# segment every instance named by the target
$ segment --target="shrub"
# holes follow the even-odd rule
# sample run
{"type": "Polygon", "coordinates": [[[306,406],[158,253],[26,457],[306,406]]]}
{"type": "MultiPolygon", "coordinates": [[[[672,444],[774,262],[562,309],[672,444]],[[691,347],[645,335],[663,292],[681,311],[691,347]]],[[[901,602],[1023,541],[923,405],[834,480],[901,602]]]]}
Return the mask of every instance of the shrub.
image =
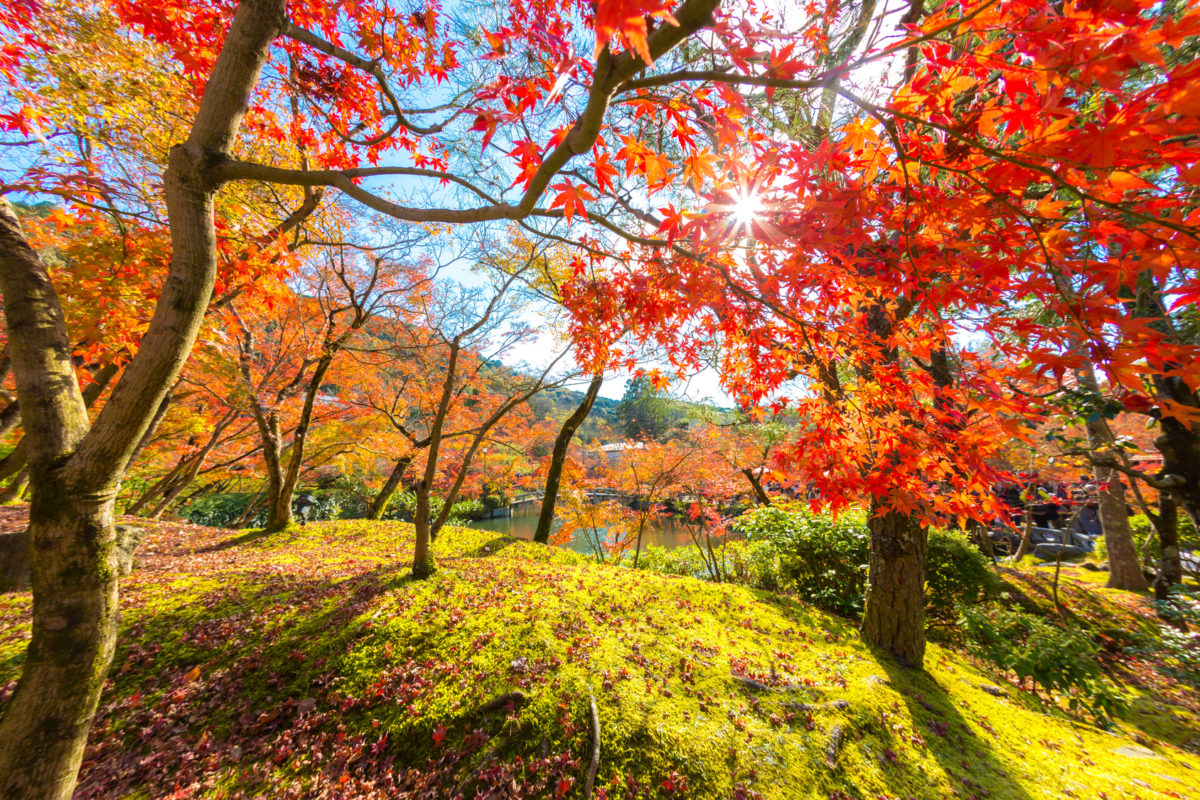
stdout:
{"type": "MultiPolygon", "coordinates": [[[[226,493],[200,497],[192,501],[180,511],[181,516],[193,524],[221,528],[229,528],[240,518],[249,503],[256,495],[252,493],[226,493]]],[[[262,519],[258,524],[265,522],[265,515],[260,513],[262,519]]]]}
{"type": "MultiPolygon", "coordinates": [[[[735,541],[714,544],[713,553],[718,560],[722,576],[729,582],[772,591],[780,590],[780,580],[777,554],[774,547],[764,542],[735,541]]],[[[638,564],[639,569],[665,574],[688,576],[707,580],[712,578],[705,554],[695,545],[667,548],[652,545],[643,548],[638,564]]],[[[617,563],[622,566],[633,567],[633,552],[628,552],[617,563]]]]}
{"type": "Polygon", "coordinates": [[[1085,632],[1077,628],[1057,626],[1043,618],[1022,612],[991,605],[961,608],[959,622],[971,652],[1002,670],[1013,673],[1020,681],[1031,680],[1035,686],[1066,696],[1071,710],[1086,709],[1099,723],[1106,724],[1123,711],[1124,701],[1116,688],[1104,676],[1098,659],[1099,647],[1085,632]]]}
{"type": "Polygon", "coordinates": [[[774,546],[762,541],[734,541],[727,544],[723,551],[725,562],[724,568],[727,578],[733,582],[769,591],[779,591],[782,587],[778,554],[774,546]]]}
{"type": "MultiPolygon", "coordinates": [[[[671,548],[649,545],[642,548],[638,563],[639,569],[658,573],[703,578],[709,578],[709,571],[698,548],[694,546],[686,546],[671,548]]],[[[632,567],[634,555],[632,551],[624,554],[620,562],[624,566],[632,567]]]]}
{"type": "MultiPolygon", "coordinates": [[[[384,515],[384,519],[411,521],[416,509],[416,495],[412,492],[399,492],[392,498],[384,515]]],[[[456,502],[452,507],[447,521],[452,523],[481,518],[489,511],[479,499],[467,499],[456,502]]],[[[444,504],[444,498],[433,496],[430,503],[432,516],[436,517],[441,511],[444,504]]]]}
{"type": "Polygon", "coordinates": [[[794,591],[802,598],[824,609],[846,616],[859,616],[863,610],[869,542],[869,536],[863,513],[847,512],[836,518],[812,513],[800,504],[782,504],[754,509],[737,520],[737,527],[752,542],[765,542],[776,551],[779,561],[779,580],[783,588],[794,591]]]}
{"type": "Polygon", "coordinates": [[[961,532],[936,529],[930,530],[927,551],[925,594],[930,616],[949,622],[957,618],[957,606],[979,604],[993,597],[999,589],[1000,583],[992,568],[990,560],[961,532]]]}

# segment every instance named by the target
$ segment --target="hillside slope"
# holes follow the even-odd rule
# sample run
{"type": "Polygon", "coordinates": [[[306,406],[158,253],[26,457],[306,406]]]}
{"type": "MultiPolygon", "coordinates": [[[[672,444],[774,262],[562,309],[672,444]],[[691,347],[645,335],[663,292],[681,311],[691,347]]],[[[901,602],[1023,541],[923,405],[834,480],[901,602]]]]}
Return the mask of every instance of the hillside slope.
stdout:
{"type": "MultiPolygon", "coordinates": [[[[125,583],[121,641],[81,775],[78,797],[490,797],[583,797],[593,747],[592,699],[598,713],[601,743],[595,797],[784,798],[1185,798],[1200,785],[1200,757],[1132,730],[1112,734],[1043,708],[1036,698],[984,674],[950,651],[931,646],[928,675],[900,671],[862,646],[850,624],[801,604],[746,589],[598,566],[570,553],[466,530],[449,530],[435,543],[443,569],[424,583],[406,578],[412,529],[400,523],[340,522],[273,536],[151,523],[139,567],[125,583]]],[[[12,692],[27,634],[28,593],[0,596],[0,706],[12,692]]]]}

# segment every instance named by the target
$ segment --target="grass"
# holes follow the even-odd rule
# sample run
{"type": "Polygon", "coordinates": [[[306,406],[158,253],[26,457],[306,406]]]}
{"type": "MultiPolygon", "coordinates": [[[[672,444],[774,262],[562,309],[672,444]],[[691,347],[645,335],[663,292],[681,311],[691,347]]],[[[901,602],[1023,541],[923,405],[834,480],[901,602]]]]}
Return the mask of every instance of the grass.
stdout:
{"type": "MultiPolygon", "coordinates": [[[[1117,731],[1103,731],[988,673],[955,651],[931,644],[925,674],[901,670],[860,643],[851,623],[785,598],[740,587],[598,565],[574,554],[476,531],[448,529],[434,546],[442,567],[431,580],[410,580],[411,527],[347,520],[266,536],[194,527],[151,524],[139,567],[124,584],[120,644],[83,767],[78,797],[582,797],[592,746],[591,702],[601,720],[597,797],[780,798],[1185,798],[1200,782],[1200,727],[1186,705],[1195,698],[1131,673],[1126,682],[1135,712],[1117,731]]],[[[0,705],[12,692],[27,635],[28,594],[0,595],[0,705]]],[[[1144,604],[1067,575],[1062,590],[1068,606],[1115,626],[1144,619],[1144,604]]],[[[1033,603],[1041,602],[1040,575],[1008,576],[1033,603]]]]}

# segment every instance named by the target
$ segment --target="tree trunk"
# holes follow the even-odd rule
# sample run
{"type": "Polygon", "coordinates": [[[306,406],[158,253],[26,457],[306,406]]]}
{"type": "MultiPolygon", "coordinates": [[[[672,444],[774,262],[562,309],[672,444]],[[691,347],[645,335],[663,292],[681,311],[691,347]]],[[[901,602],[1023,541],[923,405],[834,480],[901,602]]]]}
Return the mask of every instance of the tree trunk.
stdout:
{"type": "Polygon", "coordinates": [[[927,533],[925,528],[909,516],[894,511],[878,514],[878,504],[872,501],[871,516],[869,521],[870,541],[866,603],[861,629],[863,638],[867,643],[884,650],[903,666],[922,669],[925,648],[924,601],[924,579],[927,533]]]}
{"type": "Polygon", "coordinates": [[[60,304],[44,264],[24,239],[10,205],[0,198],[0,288],[3,292],[9,347],[28,447],[32,494],[29,529],[33,599],[32,632],[21,676],[0,720],[0,799],[66,800],[72,796],[87,736],[114,651],[117,619],[117,574],[113,505],[121,478],[161,399],[177,377],[198,334],[215,282],[217,261],[211,171],[216,161],[229,153],[270,45],[286,21],[284,0],[246,0],[238,8],[202,96],[187,142],[171,148],[164,183],[172,246],[170,265],[155,311],[137,352],[107,403],[92,425],[78,386],[60,304]]]}
{"type": "MultiPolygon", "coordinates": [[[[327,341],[324,354],[318,362],[308,383],[299,421],[292,434],[291,453],[286,469],[282,471],[275,494],[271,496],[267,530],[280,530],[294,524],[292,512],[292,501],[298,482],[304,458],[307,439],[319,390],[339,348],[330,346],[327,341]]],[[[279,430],[277,419],[273,416],[277,438],[279,430]]]]}
{"type": "Polygon", "coordinates": [[[1117,472],[1111,468],[1096,466],[1093,474],[1101,487],[1098,498],[1099,513],[1104,534],[1109,567],[1108,587],[1131,591],[1145,591],[1148,587],[1134,543],[1129,523],[1127,509],[1117,472]]]}
{"type": "Polygon", "coordinates": [[[414,517],[414,551],[412,574],[414,578],[422,579],[431,575],[436,569],[436,562],[431,553],[432,532],[430,495],[436,474],[442,436],[453,393],[461,338],[456,336],[450,343],[443,389],[428,438],[429,446],[425,470],[416,490],[416,507],[414,517]]]}
{"type": "Polygon", "coordinates": [[[367,518],[373,520],[381,519],[390,501],[401,482],[405,473],[413,460],[412,455],[398,459],[384,485],[374,499],[368,512],[367,518]]]}
{"type": "Polygon", "coordinates": [[[535,542],[546,544],[548,542],[566,456],[572,439],[579,426],[589,414],[603,382],[603,374],[597,374],[592,380],[584,397],[580,404],[564,422],[555,440],[537,527],[533,538],[535,542]]]}
{"type": "Polygon", "coordinates": [[[1156,599],[1161,601],[1168,599],[1171,586],[1182,582],[1182,565],[1180,559],[1178,537],[1178,510],[1176,502],[1166,491],[1160,495],[1159,513],[1156,518],[1155,532],[1158,537],[1160,545],[1160,558],[1154,588],[1156,599]]]}
{"type": "Polygon", "coordinates": [[[751,486],[759,505],[767,506],[771,506],[771,501],[762,485],[760,477],[752,470],[748,468],[742,468],[741,472],[751,486]]]}
{"type": "Polygon", "coordinates": [[[277,415],[273,412],[268,414],[260,409],[255,403],[255,416],[258,423],[262,440],[267,482],[267,519],[264,530],[273,531],[283,530],[294,524],[291,506],[291,496],[284,497],[284,479],[281,449],[281,433],[277,415]]]}
{"type": "MultiPolygon", "coordinates": [[[[90,409],[98,399],[119,370],[118,366],[111,364],[100,369],[92,376],[92,380],[82,392],[82,397],[85,408],[90,409]]],[[[0,462],[0,481],[19,473],[26,467],[28,454],[26,441],[23,436],[17,443],[13,451],[0,462]]]]}
{"type": "Polygon", "coordinates": [[[414,524],[415,536],[412,574],[414,578],[421,579],[428,577],[436,571],[436,562],[431,553],[431,522],[430,483],[427,478],[423,478],[416,490],[416,507],[414,517],[414,524]]]}
{"type": "Polygon", "coordinates": [[[86,740],[115,647],[117,624],[117,568],[111,497],[97,504],[81,487],[63,485],[56,474],[39,474],[30,513],[32,586],[34,592],[33,635],[17,690],[7,706],[0,731],[0,798],[70,798],[86,740]]]}
{"type": "MultiPolygon", "coordinates": [[[[1161,434],[1155,439],[1155,445],[1163,457],[1162,475],[1172,476],[1180,482],[1170,490],[1174,500],[1200,530],[1200,426],[1189,426],[1173,417],[1164,417],[1160,420],[1161,434]]],[[[1194,409],[1197,405],[1194,395],[1190,396],[1178,386],[1178,381],[1171,380],[1173,391],[1169,396],[1177,402],[1185,403],[1190,399],[1194,409]]]]}
{"type": "MultiPolygon", "coordinates": [[[[1133,541],[1125,503],[1116,471],[1107,466],[1095,465],[1093,475],[1100,487],[1099,510],[1110,567],[1107,587],[1131,591],[1145,591],[1147,585],[1133,541]]],[[[1085,424],[1090,449],[1095,453],[1110,452],[1114,445],[1112,433],[1103,417],[1096,415],[1094,419],[1089,418],[1085,424]]],[[[1092,363],[1085,359],[1075,373],[1080,386],[1094,395],[1099,396],[1100,390],[1092,363]]]]}

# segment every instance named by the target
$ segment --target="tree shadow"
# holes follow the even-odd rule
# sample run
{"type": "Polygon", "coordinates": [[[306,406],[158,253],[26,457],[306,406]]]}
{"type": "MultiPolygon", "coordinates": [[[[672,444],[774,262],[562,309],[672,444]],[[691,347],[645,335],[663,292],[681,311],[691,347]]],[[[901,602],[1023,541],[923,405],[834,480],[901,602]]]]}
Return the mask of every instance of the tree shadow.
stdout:
{"type": "Polygon", "coordinates": [[[271,532],[264,529],[252,529],[242,533],[228,538],[214,544],[199,548],[195,552],[199,554],[204,554],[218,552],[263,540],[282,533],[286,533],[286,531],[271,532]]]}
{"type": "MultiPolygon", "coordinates": [[[[405,566],[390,564],[346,577],[286,574],[268,570],[249,570],[228,574],[225,585],[200,593],[177,606],[138,605],[125,609],[116,655],[80,775],[78,798],[123,796],[134,791],[166,796],[174,786],[212,779],[215,775],[241,773],[247,785],[270,789],[272,759],[285,742],[335,740],[348,715],[377,712],[332,680],[331,664],[351,656],[359,639],[371,636],[379,614],[368,615],[381,596],[399,590],[398,603],[406,603],[404,587],[412,581],[405,566]]],[[[383,670],[370,650],[355,656],[363,670],[383,670]]],[[[382,760],[363,767],[384,772],[382,760]]]]}
{"type": "MultiPolygon", "coordinates": [[[[901,667],[882,654],[876,661],[887,674],[893,688],[903,699],[915,729],[908,739],[910,745],[923,745],[943,769],[949,781],[956,784],[964,796],[983,796],[1013,800],[1032,800],[1032,796],[1021,787],[1010,770],[996,755],[992,745],[977,735],[948,692],[928,673],[901,667]]],[[[884,759],[892,763],[881,771],[899,797],[911,793],[914,780],[928,783],[928,777],[924,776],[916,765],[906,765],[895,755],[896,750],[888,747],[884,759]]],[[[892,731],[887,724],[881,726],[881,738],[894,741],[892,731]]]]}
{"type": "Polygon", "coordinates": [[[527,541],[514,536],[500,535],[474,549],[455,556],[439,558],[441,562],[453,561],[462,558],[487,558],[520,541],[527,541]]]}

